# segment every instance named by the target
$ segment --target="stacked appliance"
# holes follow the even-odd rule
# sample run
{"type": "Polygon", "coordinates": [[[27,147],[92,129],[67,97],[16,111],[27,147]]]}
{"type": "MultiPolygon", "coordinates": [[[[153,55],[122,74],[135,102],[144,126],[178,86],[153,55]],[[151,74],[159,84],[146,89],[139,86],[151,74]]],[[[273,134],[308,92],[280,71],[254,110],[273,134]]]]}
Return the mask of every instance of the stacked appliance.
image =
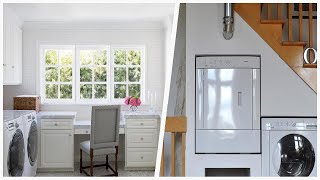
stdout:
{"type": "Polygon", "coordinates": [[[302,117],[298,118],[262,118],[262,176],[316,176],[317,166],[316,158],[317,148],[317,118],[305,118],[302,117]]]}
{"type": "Polygon", "coordinates": [[[260,146],[260,56],[196,56],[196,129],[195,146],[196,154],[242,154],[261,153],[260,146]]]}
{"type": "Polygon", "coordinates": [[[37,167],[37,137],[37,129],[35,111],[19,110],[4,110],[3,118],[4,122],[4,147],[3,152],[4,158],[3,162],[4,172],[3,176],[35,176],[36,171],[37,167]]]}

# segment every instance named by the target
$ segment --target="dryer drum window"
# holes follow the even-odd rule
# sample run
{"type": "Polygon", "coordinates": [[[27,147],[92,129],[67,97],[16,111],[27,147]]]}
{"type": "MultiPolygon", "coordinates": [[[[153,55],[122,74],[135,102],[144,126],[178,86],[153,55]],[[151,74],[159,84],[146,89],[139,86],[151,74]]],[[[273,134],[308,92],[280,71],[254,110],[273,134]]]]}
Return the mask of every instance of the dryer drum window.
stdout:
{"type": "Polygon", "coordinates": [[[19,129],[18,129],[13,136],[12,140],[10,143],[8,155],[8,159],[7,164],[8,168],[8,172],[10,176],[22,176],[24,168],[25,153],[24,140],[22,131],[19,129]]]}
{"type": "Polygon", "coordinates": [[[277,171],[279,176],[309,176],[312,171],[314,167],[315,161],[315,154],[314,149],[312,145],[308,139],[301,135],[297,134],[290,134],[285,136],[281,139],[278,142],[277,150],[274,151],[274,157],[280,154],[280,167],[277,167],[276,171],[277,171]]]}
{"type": "Polygon", "coordinates": [[[27,148],[29,162],[32,167],[35,163],[37,158],[38,144],[38,134],[37,125],[35,121],[34,120],[31,124],[29,132],[27,148]]]}

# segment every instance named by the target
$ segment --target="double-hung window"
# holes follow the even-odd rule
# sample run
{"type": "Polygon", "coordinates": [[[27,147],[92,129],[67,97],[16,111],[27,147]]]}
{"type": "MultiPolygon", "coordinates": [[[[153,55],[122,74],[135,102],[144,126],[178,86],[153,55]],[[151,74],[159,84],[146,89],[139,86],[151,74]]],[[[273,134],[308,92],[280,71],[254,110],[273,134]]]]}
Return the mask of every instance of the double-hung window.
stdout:
{"type": "Polygon", "coordinates": [[[144,70],[145,48],[142,46],[132,46],[124,47],[105,45],[51,45],[40,46],[40,92],[43,103],[100,103],[104,104],[113,103],[123,103],[124,98],[127,96],[143,97],[144,93],[144,70]]]}

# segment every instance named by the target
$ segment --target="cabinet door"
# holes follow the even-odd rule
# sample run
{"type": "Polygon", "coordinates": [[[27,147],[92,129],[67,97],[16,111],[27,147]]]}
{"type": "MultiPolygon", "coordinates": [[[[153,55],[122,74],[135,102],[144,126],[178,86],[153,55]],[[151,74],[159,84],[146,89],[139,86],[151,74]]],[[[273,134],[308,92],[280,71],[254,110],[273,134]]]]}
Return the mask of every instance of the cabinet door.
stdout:
{"type": "Polygon", "coordinates": [[[252,129],[252,69],[205,69],[203,77],[203,112],[204,110],[203,119],[203,129],[252,129]]]}
{"type": "Polygon", "coordinates": [[[72,130],[41,130],[41,167],[44,168],[73,168],[73,134],[72,130]]]}

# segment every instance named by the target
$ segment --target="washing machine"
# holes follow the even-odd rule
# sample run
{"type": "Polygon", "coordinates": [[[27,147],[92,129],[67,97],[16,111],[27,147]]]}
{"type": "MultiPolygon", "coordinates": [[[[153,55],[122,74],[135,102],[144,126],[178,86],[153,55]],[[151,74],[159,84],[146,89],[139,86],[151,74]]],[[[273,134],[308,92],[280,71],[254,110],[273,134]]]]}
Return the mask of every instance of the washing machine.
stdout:
{"type": "Polygon", "coordinates": [[[25,160],[24,171],[23,176],[34,176],[36,175],[37,167],[38,147],[38,131],[36,113],[35,111],[28,111],[23,117],[24,130],[25,134],[25,149],[26,147],[25,154],[25,160]]]}
{"type": "Polygon", "coordinates": [[[262,118],[262,176],[316,176],[317,166],[317,118],[262,118]]]}
{"type": "Polygon", "coordinates": [[[22,176],[24,171],[25,155],[24,129],[23,127],[22,116],[22,112],[8,111],[4,111],[3,118],[4,122],[3,123],[3,135],[4,140],[3,153],[3,175],[6,176],[22,176]]]}

